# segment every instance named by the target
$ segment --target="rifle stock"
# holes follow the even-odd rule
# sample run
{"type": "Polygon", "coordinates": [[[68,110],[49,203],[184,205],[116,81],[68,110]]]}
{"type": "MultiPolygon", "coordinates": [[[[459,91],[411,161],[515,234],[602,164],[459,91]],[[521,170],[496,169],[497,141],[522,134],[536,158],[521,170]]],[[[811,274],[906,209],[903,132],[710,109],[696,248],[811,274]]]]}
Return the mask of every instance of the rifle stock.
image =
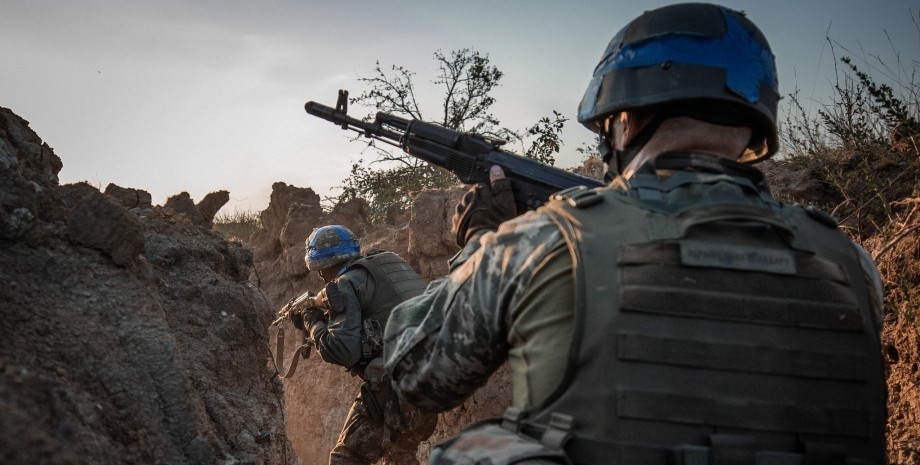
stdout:
{"type": "Polygon", "coordinates": [[[305,109],[308,114],[330,121],[341,127],[401,148],[408,154],[450,171],[464,184],[489,183],[489,170],[493,164],[501,166],[510,181],[519,213],[536,208],[546,202],[553,193],[566,189],[582,186],[588,189],[604,185],[601,181],[571,173],[513,153],[499,149],[502,142],[475,134],[459,132],[436,124],[419,120],[402,118],[385,112],[378,112],[372,123],[347,116],[347,91],[340,90],[337,105],[333,108],[311,101],[306,102],[305,109]]]}

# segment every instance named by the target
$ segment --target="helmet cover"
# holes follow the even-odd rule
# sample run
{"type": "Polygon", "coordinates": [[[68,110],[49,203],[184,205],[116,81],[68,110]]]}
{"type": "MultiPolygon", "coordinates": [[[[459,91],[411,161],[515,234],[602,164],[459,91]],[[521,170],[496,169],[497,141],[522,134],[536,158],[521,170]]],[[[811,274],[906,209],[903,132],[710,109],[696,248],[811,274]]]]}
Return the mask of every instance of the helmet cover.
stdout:
{"type": "Polygon", "coordinates": [[[740,12],[713,4],[689,3],[668,6],[647,12],[634,20],[616,34],[607,47],[579,106],[578,120],[596,133],[604,119],[628,110],[646,107],[675,105],[685,109],[696,108],[706,112],[707,105],[718,103],[718,108],[731,109],[731,116],[738,116],[741,123],[752,126],[755,132],[748,151],[739,161],[754,162],[767,158],[777,150],[776,114],[779,97],[775,60],[768,43],[759,29],[740,12]]]}
{"type": "Polygon", "coordinates": [[[305,259],[307,268],[311,271],[318,271],[332,267],[354,258],[360,257],[360,245],[355,235],[346,227],[339,225],[329,225],[314,229],[306,242],[307,253],[305,259]]]}

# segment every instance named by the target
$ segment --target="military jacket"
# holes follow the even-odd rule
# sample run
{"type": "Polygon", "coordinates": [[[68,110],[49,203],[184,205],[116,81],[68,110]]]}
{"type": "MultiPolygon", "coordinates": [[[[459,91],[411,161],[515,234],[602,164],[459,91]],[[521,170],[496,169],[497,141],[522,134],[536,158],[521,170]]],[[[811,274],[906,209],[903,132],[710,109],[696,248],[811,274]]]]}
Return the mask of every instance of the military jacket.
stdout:
{"type": "Polygon", "coordinates": [[[365,322],[372,319],[381,334],[391,309],[398,303],[422,292],[426,284],[405,261],[395,254],[383,251],[372,251],[366,256],[347,263],[338,277],[324,288],[327,304],[328,321],[318,321],[311,326],[310,332],[317,349],[324,361],[340,365],[350,369],[359,368],[371,358],[379,356],[379,343],[373,344],[367,331],[369,327],[365,322]]]}

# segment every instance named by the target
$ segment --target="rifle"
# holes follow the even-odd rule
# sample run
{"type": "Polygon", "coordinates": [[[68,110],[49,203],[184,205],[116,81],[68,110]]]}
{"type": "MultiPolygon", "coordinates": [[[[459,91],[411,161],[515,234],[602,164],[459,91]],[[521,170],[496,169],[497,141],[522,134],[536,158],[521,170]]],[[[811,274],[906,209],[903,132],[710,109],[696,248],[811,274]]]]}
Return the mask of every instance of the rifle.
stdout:
{"type": "Polygon", "coordinates": [[[305,109],[308,114],[328,120],[343,128],[403,149],[406,153],[452,172],[465,184],[488,183],[490,166],[500,165],[511,184],[518,213],[534,209],[546,202],[553,193],[566,189],[583,189],[603,186],[603,182],[556,168],[503,150],[498,148],[505,142],[475,134],[459,132],[437,124],[414,119],[407,119],[379,111],[372,123],[347,116],[348,90],[339,90],[336,107],[332,108],[313,101],[306,102],[305,109]]]}
{"type": "Polygon", "coordinates": [[[278,312],[278,318],[272,322],[271,326],[277,326],[287,319],[291,319],[294,313],[315,307],[315,300],[316,294],[310,291],[292,299],[278,312]]]}
{"type": "MultiPolygon", "coordinates": [[[[280,326],[276,339],[275,362],[279,375],[284,365],[285,330],[283,323],[287,320],[292,319],[294,314],[315,306],[315,300],[316,294],[309,291],[299,296],[291,299],[278,313],[278,317],[270,326],[280,326]]],[[[295,372],[300,358],[306,359],[309,358],[311,349],[316,344],[304,330],[302,343],[296,350],[292,358],[291,364],[287,371],[280,378],[285,379],[291,377],[295,372]]]]}

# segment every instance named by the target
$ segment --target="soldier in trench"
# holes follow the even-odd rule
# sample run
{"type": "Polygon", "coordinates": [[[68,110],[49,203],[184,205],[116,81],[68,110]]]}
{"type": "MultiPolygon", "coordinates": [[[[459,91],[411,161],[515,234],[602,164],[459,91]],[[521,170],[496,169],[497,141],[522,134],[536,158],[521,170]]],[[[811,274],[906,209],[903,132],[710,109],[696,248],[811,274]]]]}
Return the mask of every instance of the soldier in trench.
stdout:
{"type": "Polygon", "coordinates": [[[315,229],[307,240],[306,266],[309,270],[318,272],[326,286],[301,310],[290,315],[295,326],[309,334],[317,351],[325,362],[341,365],[363,381],[348,414],[336,445],[330,454],[329,465],[367,465],[375,463],[382,458],[393,465],[418,464],[416,457],[418,445],[433,433],[437,419],[436,414],[423,412],[399,399],[391,388],[389,376],[384,371],[382,361],[382,334],[391,310],[398,303],[423,291],[427,284],[404,260],[394,253],[375,249],[361,256],[359,240],[348,228],[338,225],[329,225],[315,229]]]}

